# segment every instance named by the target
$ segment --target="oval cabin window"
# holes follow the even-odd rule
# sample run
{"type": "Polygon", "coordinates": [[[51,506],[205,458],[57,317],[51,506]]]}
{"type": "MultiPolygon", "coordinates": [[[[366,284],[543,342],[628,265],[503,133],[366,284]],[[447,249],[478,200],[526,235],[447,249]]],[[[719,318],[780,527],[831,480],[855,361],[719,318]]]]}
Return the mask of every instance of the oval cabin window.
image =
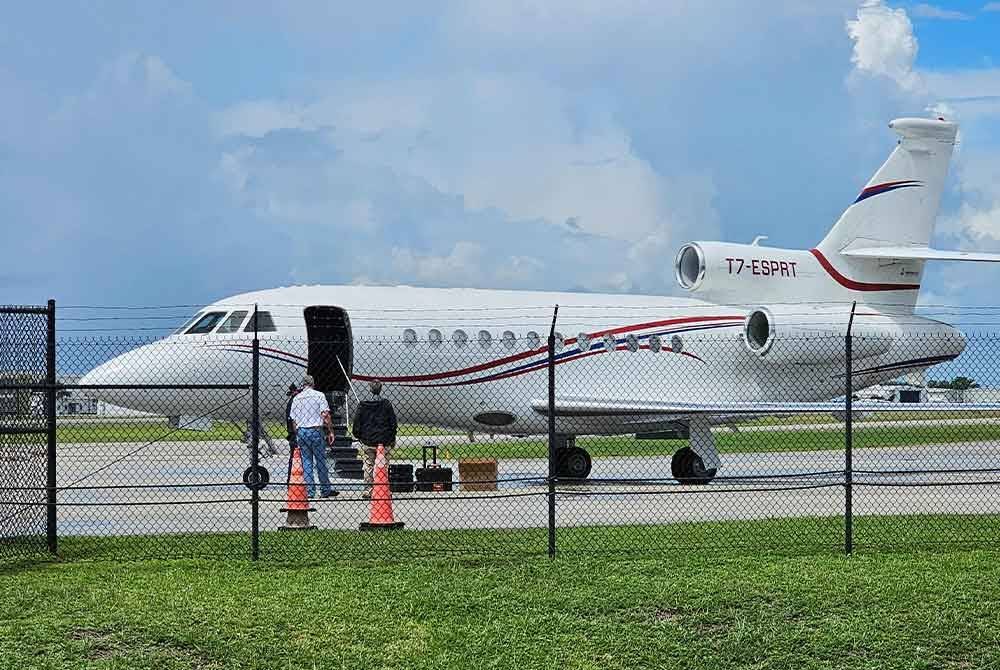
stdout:
{"type": "Polygon", "coordinates": [[[629,352],[634,352],[638,351],[640,347],[638,337],[634,334],[629,334],[626,338],[626,347],[629,352]]]}
{"type": "Polygon", "coordinates": [[[452,339],[455,346],[459,347],[463,347],[467,344],[468,340],[468,335],[464,330],[458,329],[453,332],[452,339]]]}
{"type": "Polygon", "coordinates": [[[432,347],[439,347],[442,343],[443,338],[440,330],[436,329],[431,329],[428,333],[428,341],[432,347]]]}
{"type": "Polygon", "coordinates": [[[579,333],[577,336],[577,343],[579,351],[588,351],[590,348],[590,339],[588,334],[584,333],[579,333]]]}
{"type": "Polygon", "coordinates": [[[526,343],[529,349],[535,349],[539,347],[541,342],[540,337],[538,333],[534,331],[529,331],[526,335],[526,343]]]}
{"type": "Polygon", "coordinates": [[[509,349],[513,349],[516,344],[516,338],[515,334],[511,331],[508,330],[503,332],[502,337],[501,337],[504,348],[509,349]]]}
{"type": "Polygon", "coordinates": [[[478,339],[480,344],[482,348],[487,349],[491,347],[492,343],[492,336],[490,332],[486,330],[480,330],[478,335],[478,339]]]}
{"type": "Polygon", "coordinates": [[[602,339],[604,349],[608,351],[615,351],[617,343],[614,335],[610,334],[606,334],[602,339]]]}
{"type": "Polygon", "coordinates": [[[417,334],[415,330],[407,328],[403,333],[403,341],[406,346],[411,347],[415,346],[417,342],[417,334]]]}
{"type": "Polygon", "coordinates": [[[661,351],[662,345],[661,338],[657,335],[651,335],[648,340],[650,350],[655,353],[661,351]]]}

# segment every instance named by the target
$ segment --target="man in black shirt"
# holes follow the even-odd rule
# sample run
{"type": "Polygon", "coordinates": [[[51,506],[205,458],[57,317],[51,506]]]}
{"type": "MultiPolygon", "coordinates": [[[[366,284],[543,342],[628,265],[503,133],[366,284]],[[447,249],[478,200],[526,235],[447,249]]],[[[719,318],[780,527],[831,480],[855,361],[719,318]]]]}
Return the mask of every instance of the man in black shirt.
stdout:
{"type": "Polygon", "coordinates": [[[395,445],[398,426],[394,409],[390,401],[381,397],[382,383],[378,380],[372,380],[369,384],[372,399],[360,402],[354,416],[352,433],[364,445],[359,449],[363,462],[363,474],[366,487],[364,495],[367,498],[371,496],[374,466],[378,444],[383,445],[387,461],[391,450],[395,445]]]}

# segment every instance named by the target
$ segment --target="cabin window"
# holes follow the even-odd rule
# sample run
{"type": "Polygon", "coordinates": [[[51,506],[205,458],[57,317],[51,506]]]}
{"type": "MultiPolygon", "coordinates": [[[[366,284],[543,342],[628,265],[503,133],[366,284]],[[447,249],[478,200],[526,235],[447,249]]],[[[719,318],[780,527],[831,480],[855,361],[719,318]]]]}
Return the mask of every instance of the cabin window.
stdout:
{"type": "MultiPolygon", "coordinates": [[[[276,332],[277,330],[270,312],[262,311],[256,312],[257,330],[258,333],[267,332],[276,332]]],[[[252,315],[243,331],[250,333],[254,332],[254,316],[252,315]]]]}
{"type": "Polygon", "coordinates": [[[478,339],[480,344],[482,348],[487,349],[491,347],[492,343],[492,336],[490,332],[486,330],[480,330],[478,335],[478,339]]]}
{"type": "Polygon", "coordinates": [[[651,335],[648,339],[649,347],[652,352],[657,352],[661,351],[662,347],[662,343],[661,338],[657,335],[651,335]]]}
{"type": "Polygon", "coordinates": [[[565,344],[564,337],[561,333],[555,331],[554,336],[554,351],[559,352],[563,350],[565,344]]]}
{"type": "Polygon", "coordinates": [[[415,346],[417,342],[417,334],[415,330],[408,328],[403,331],[403,341],[406,346],[411,347],[415,346]]]}
{"type": "Polygon", "coordinates": [[[674,335],[671,339],[671,348],[672,352],[677,353],[681,353],[683,350],[683,341],[679,335],[674,335]]]}
{"type": "Polygon", "coordinates": [[[242,324],[248,313],[248,311],[235,311],[231,313],[219,327],[217,331],[218,334],[222,334],[235,333],[239,331],[242,324]]]}
{"type": "Polygon", "coordinates": [[[626,338],[626,347],[629,352],[635,352],[639,350],[639,344],[638,337],[634,334],[629,334],[626,338]]]}
{"type": "Polygon", "coordinates": [[[459,329],[454,331],[452,336],[452,340],[455,346],[459,347],[463,347],[467,344],[468,340],[468,334],[463,330],[459,329]]]}
{"type": "Polygon", "coordinates": [[[615,351],[617,344],[615,336],[609,333],[605,335],[602,339],[603,344],[604,348],[608,351],[615,351]]]}
{"type": "Polygon", "coordinates": [[[428,333],[428,341],[432,347],[438,347],[442,344],[443,338],[441,331],[437,329],[431,329],[428,333]]]}
{"type": "Polygon", "coordinates": [[[530,349],[537,349],[540,345],[541,341],[540,337],[538,333],[534,331],[529,331],[526,335],[526,343],[530,349]]]}
{"type": "Polygon", "coordinates": [[[582,332],[577,335],[577,344],[580,351],[589,351],[590,347],[590,338],[588,334],[582,332]]]}
{"type": "Polygon", "coordinates": [[[195,322],[195,324],[186,331],[186,334],[205,334],[210,332],[215,328],[225,315],[225,312],[210,312],[205,314],[195,322]]]}
{"type": "Polygon", "coordinates": [[[507,330],[508,331],[504,331],[501,338],[504,348],[509,349],[513,349],[516,344],[516,338],[515,334],[511,331],[507,330]]]}

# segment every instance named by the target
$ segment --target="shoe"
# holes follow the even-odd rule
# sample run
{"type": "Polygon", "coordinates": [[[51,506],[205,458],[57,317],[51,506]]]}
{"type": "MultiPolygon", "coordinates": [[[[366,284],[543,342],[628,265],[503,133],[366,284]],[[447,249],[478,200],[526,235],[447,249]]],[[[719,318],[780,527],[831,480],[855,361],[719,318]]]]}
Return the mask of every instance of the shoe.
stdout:
{"type": "Polygon", "coordinates": [[[369,492],[366,492],[362,493],[361,497],[366,500],[371,499],[373,493],[369,492]]]}
{"type": "Polygon", "coordinates": [[[321,494],[321,498],[326,498],[335,497],[339,495],[339,492],[335,490],[330,490],[332,491],[328,491],[321,494]]]}

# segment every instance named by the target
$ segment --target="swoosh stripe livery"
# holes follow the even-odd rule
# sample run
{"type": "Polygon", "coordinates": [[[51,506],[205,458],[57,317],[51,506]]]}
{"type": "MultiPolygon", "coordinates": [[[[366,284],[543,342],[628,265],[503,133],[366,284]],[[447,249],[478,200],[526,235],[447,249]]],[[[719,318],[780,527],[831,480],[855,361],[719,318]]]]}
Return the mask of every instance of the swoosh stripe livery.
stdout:
{"type": "Polygon", "coordinates": [[[840,273],[818,249],[813,248],[809,251],[817,260],[827,273],[839,284],[851,290],[871,292],[872,291],[889,291],[918,290],[921,286],[917,284],[869,283],[857,281],[849,278],[840,273]]]}
{"type": "MultiPolygon", "coordinates": [[[[464,368],[428,374],[392,377],[388,376],[377,376],[379,380],[415,386],[436,387],[465,385],[508,378],[543,369],[547,364],[547,357],[524,363],[516,367],[467,380],[443,382],[441,380],[464,376],[509,364],[546,353],[547,346],[464,368]],[[434,382],[438,383],[420,384],[414,382],[434,382]]],[[[638,340],[647,340],[653,336],[740,326],[743,322],[743,316],[685,317],[619,327],[594,332],[588,336],[599,340],[606,335],[612,335],[661,326],[682,326],[639,335],[638,340]]],[[[308,359],[297,354],[269,347],[260,346],[261,356],[290,363],[305,368],[308,359]]],[[[596,341],[587,352],[567,351],[556,354],[556,364],[577,360],[604,352],[603,342],[596,341]]],[[[237,343],[227,343],[220,345],[209,345],[209,348],[235,352],[251,353],[252,345],[237,343]]],[[[626,338],[615,338],[616,350],[627,349],[626,338]]],[[[362,375],[351,375],[354,380],[367,381],[377,377],[362,375]]],[[[681,350],[680,354],[702,362],[700,356],[681,350]]],[[[578,338],[567,338],[564,344],[569,345],[575,344],[578,338]]],[[[671,352],[671,347],[663,346],[660,351],[671,352]]],[[[649,344],[644,344],[639,348],[649,350],[649,344]]]]}
{"type": "Polygon", "coordinates": [[[898,180],[870,186],[862,190],[856,200],[851,204],[856,204],[868,198],[902,188],[919,187],[923,187],[923,182],[915,180],[898,180]]]}

